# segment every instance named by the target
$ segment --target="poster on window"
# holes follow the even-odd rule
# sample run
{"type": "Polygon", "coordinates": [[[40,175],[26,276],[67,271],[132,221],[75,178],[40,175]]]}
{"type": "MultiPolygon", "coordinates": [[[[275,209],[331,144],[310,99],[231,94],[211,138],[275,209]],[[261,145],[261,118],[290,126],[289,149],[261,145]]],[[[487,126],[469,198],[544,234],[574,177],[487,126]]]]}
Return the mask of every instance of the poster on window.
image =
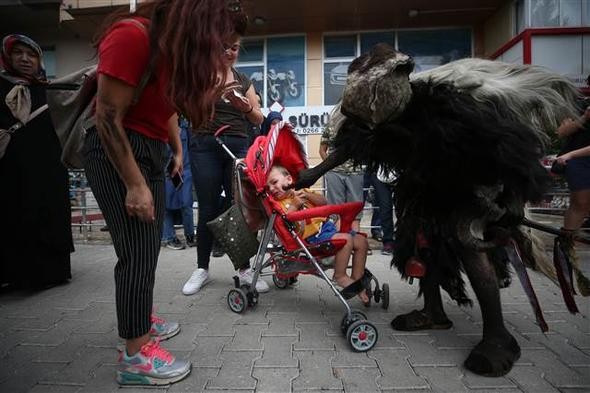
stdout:
{"type": "Polygon", "coordinates": [[[336,63],[324,63],[324,105],[335,105],[340,100],[344,87],[346,83],[348,67],[351,62],[340,62],[336,63]]]}
{"type": "MultiPolygon", "coordinates": [[[[251,81],[256,92],[260,93],[262,98],[264,93],[263,89],[264,89],[264,66],[237,66],[236,69],[240,72],[246,75],[251,81]]],[[[265,103],[261,103],[262,105],[265,103]]]]}
{"type": "Polygon", "coordinates": [[[275,101],[286,107],[293,106],[305,106],[305,39],[302,35],[295,37],[285,37],[271,38],[267,39],[267,103],[269,108],[275,101]]]}

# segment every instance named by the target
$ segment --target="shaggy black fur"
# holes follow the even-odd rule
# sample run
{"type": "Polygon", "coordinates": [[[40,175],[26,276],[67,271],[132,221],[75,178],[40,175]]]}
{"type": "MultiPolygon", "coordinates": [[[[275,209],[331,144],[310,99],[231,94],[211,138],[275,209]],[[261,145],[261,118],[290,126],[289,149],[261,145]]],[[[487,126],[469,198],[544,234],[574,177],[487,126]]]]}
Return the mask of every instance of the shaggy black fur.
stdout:
{"type": "MultiPolygon", "coordinates": [[[[526,128],[493,105],[483,107],[468,96],[447,85],[433,85],[421,82],[412,84],[412,99],[401,117],[371,130],[349,118],[337,134],[334,142],[335,154],[352,158],[357,164],[366,164],[371,171],[380,166],[397,171],[399,176],[394,189],[395,204],[398,217],[396,232],[396,251],[393,262],[403,275],[406,260],[415,254],[415,236],[418,230],[424,231],[431,242],[433,254],[427,262],[429,273],[439,274],[440,284],[460,305],[469,303],[460,274],[459,247],[456,224],[462,213],[475,213],[478,203],[473,192],[476,185],[504,185],[504,190],[496,201],[500,206],[514,207],[498,225],[512,231],[521,218],[523,202],[540,199],[548,183],[548,175],[539,162],[543,149],[541,141],[531,128],[526,128]]],[[[494,261],[499,277],[508,278],[504,258],[494,257],[494,261]]]]}

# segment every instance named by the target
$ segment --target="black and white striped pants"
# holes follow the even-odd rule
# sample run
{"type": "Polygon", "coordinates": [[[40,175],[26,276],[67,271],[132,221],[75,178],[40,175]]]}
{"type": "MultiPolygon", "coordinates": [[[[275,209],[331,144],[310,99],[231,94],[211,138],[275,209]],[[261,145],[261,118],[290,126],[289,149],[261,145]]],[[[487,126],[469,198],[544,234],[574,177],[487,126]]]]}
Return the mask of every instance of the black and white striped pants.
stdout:
{"type": "Polygon", "coordinates": [[[128,215],[125,208],[126,188],[102,147],[97,132],[91,129],[86,138],[84,149],[86,176],[109,229],[118,260],[114,270],[118,327],[120,337],[127,339],[137,338],[149,332],[151,324],[150,319],[152,308],[156,266],[160,250],[160,241],[164,207],[164,170],[166,154],[166,146],[163,142],[152,139],[128,130],[127,135],[137,163],[153,195],[156,219],[154,223],[146,223],[128,215]]]}

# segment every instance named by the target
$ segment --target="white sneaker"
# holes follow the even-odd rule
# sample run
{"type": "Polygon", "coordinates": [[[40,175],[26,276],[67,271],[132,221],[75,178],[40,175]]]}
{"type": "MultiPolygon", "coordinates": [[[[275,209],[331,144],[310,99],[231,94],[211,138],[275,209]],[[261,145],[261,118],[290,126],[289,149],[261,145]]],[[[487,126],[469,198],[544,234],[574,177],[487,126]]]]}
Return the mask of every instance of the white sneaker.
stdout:
{"type": "Polygon", "coordinates": [[[188,281],[184,285],[181,292],[185,295],[191,295],[196,293],[204,286],[211,281],[209,275],[208,270],[200,268],[197,268],[192,274],[188,281]]]}
{"type": "MultiPolygon", "coordinates": [[[[253,274],[250,268],[249,269],[241,270],[237,273],[241,282],[246,283],[251,285],[253,280],[253,274]]],[[[270,289],[269,285],[263,280],[259,274],[256,284],[256,290],[260,293],[268,292],[270,289]]]]}

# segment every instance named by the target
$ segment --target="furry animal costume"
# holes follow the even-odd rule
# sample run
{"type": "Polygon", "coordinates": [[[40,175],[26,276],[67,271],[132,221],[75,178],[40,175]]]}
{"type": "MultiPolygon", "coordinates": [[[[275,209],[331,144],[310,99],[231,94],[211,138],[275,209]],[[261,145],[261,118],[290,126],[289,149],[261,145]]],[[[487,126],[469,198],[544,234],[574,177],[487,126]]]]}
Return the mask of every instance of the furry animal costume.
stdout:
{"type": "Polygon", "coordinates": [[[297,186],[307,186],[332,167],[350,158],[374,171],[381,167],[399,174],[393,189],[398,220],[396,231],[396,248],[392,262],[405,278],[407,260],[418,256],[426,265],[426,276],[420,287],[425,294],[425,309],[394,319],[392,324],[396,329],[443,328],[452,326],[442,309],[438,285],[461,305],[470,304],[461,275],[462,269],[467,272],[482,309],[493,309],[486,324],[496,326],[472,352],[465,364],[471,370],[481,375],[497,376],[506,374],[520,354],[518,344],[503,326],[498,288],[511,282],[507,267],[509,255],[502,246],[510,238],[518,242],[524,260],[530,267],[537,267],[530,238],[518,228],[524,216],[524,202],[539,200],[548,185],[548,175],[540,163],[545,143],[564,118],[575,116],[578,91],[566,79],[535,66],[518,65],[478,59],[464,59],[409,77],[413,67],[412,58],[380,43],[369,53],[358,58],[351,64],[340,107],[336,107],[331,125],[337,129],[334,152],[320,165],[301,173],[297,186]],[[489,288],[481,288],[479,281],[486,282],[489,288]]]}

